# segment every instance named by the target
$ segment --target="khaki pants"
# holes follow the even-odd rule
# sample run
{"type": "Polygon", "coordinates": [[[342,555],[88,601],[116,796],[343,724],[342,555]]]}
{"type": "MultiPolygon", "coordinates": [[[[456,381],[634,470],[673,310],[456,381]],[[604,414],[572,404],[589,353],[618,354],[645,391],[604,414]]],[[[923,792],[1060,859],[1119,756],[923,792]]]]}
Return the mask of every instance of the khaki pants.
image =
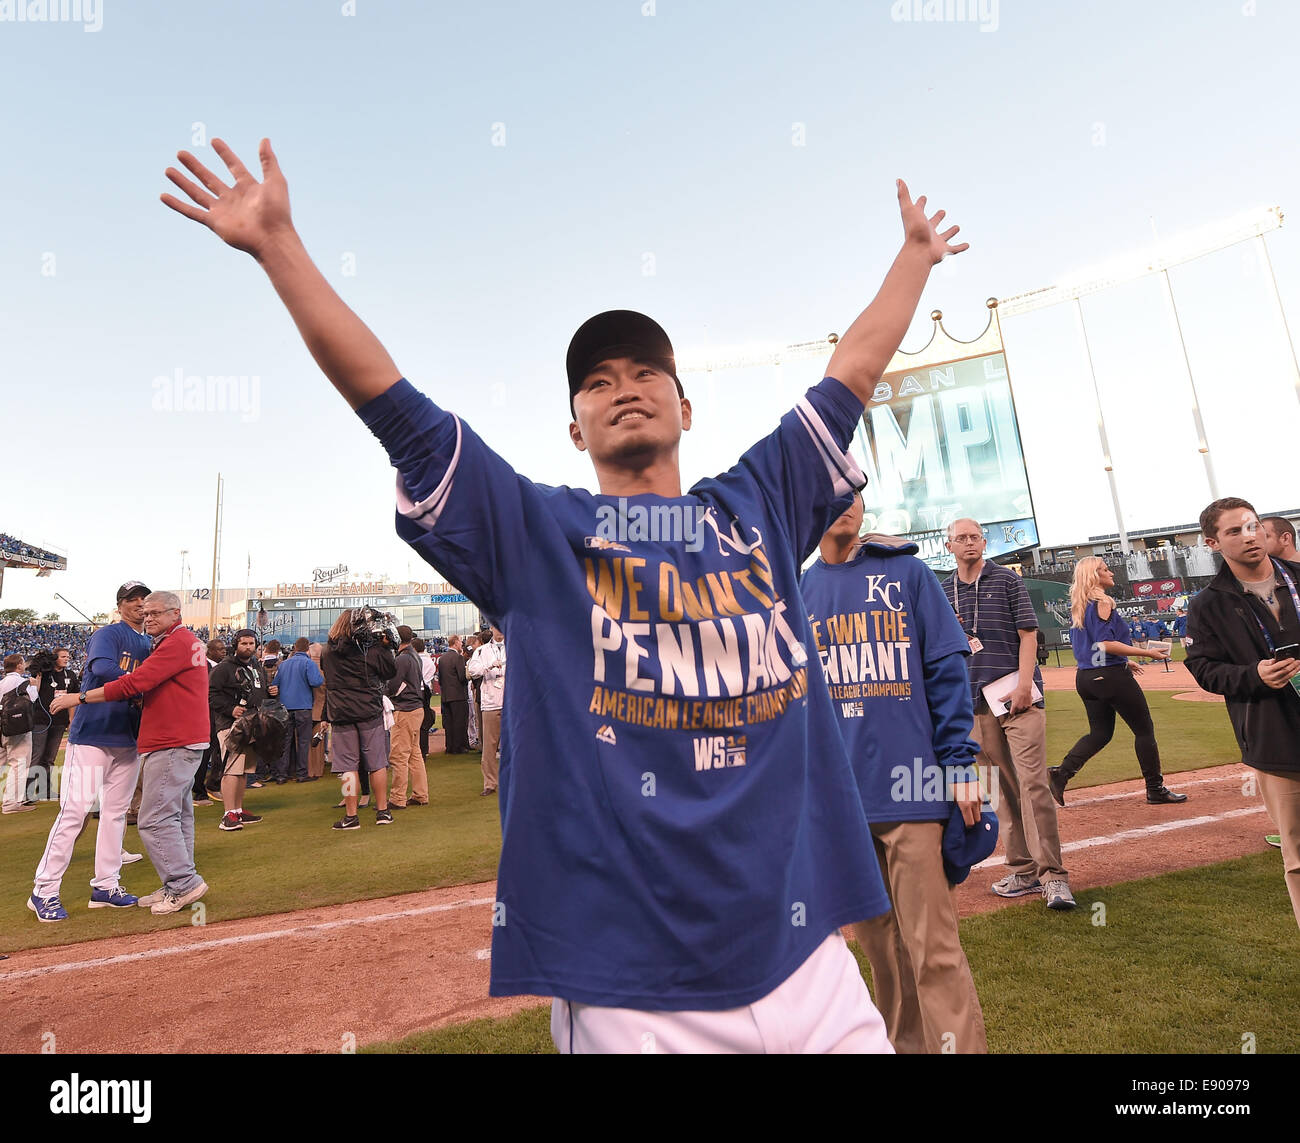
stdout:
{"type": "Polygon", "coordinates": [[[1256,771],[1264,804],[1279,831],[1285,872],[1285,882],[1298,925],[1300,925],[1300,776],[1256,771]]]}
{"type": "Polygon", "coordinates": [[[404,806],[407,800],[408,774],[410,782],[412,801],[427,803],[429,799],[426,768],[419,747],[419,733],[424,714],[423,707],[412,711],[395,710],[393,714],[394,722],[390,732],[391,740],[389,758],[390,779],[389,800],[391,805],[404,806]]]}
{"type": "Polygon", "coordinates": [[[875,849],[893,909],[890,913],[853,926],[871,966],[877,1005],[885,1019],[888,1036],[897,1053],[987,1052],[987,1043],[982,1012],[970,969],[959,939],[957,910],[942,862],[943,822],[876,823],[871,826],[875,849]]]}
{"type": "Polygon", "coordinates": [[[498,772],[497,753],[500,737],[501,709],[481,711],[482,762],[481,767],[485,791],[497,790],[498,780],[498,772]]]}
{"type": "Polygon", "coordinates": [[[6,813],[18,811],[26,799],[27,777],[32,745],[31,731],[0,738],[0,771],[9,766],[3,789],[3,809],[6,813]]]}
{"type": "Polygon", "coordinates": [[[1045,879],[1069,880],[1062,863],[1056,807],[1046,773],[1045,709],[1033,706],[1017,715],[993,716],[982,699],[975,715],[974,736],[981,748],[977,762],[991,769],[995,765],[999,776],[998,798],[995,805],[1005,845],[1005,863],[1010,872],[1045,879]]]}

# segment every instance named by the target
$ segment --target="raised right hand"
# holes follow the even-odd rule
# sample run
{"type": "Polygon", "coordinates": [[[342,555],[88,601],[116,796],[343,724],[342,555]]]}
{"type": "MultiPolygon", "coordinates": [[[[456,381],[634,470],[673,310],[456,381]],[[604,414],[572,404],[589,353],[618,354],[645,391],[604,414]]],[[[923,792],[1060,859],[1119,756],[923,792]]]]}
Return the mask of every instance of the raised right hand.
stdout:
{"type": "Polygon", "coordinates": [[[177,158],[199,180],[197,184],[173,167],[167,168],[165,175],[197,205],[192,206],[167,193],[160,200],[170,208],[207,227],[228,244],[260,259],[262,249],[279,234],[291,234],[293,230],[286,182],[267,138],[258,146],[264,181],[258,183],[222,139],[212,138],[212,148],[224,162],[234,179],[234,186],[228,186],[189,152],[180,151],[177,158]]]}
{"type": "Polygon", "coordinates": [[[1300,669],[1300,660],[1289,658],[1281,660],[1274,660],[1268,659],[1260,661],[1257,667],[1258,674],[1264,683],[1272,689],[1281,689],[1288,685],[1289,681],[1300,669]]]}

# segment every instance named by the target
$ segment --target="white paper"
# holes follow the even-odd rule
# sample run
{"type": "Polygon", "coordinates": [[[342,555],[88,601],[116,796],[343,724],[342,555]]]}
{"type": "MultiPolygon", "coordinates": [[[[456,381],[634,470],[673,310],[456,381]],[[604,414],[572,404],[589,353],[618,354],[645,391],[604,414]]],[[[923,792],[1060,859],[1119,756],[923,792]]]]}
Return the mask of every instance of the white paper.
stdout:
{"type": "MultiPolygon", "coordinates": [[[[1016,671],[1000,678],[982,688],[982,693],[992,713],[998,717],[1007,714],[1009,709],[1006,701],[1019,685],[1019,673],[1016,671]]],[[[1042,699],[1042,693],[1036,684],[1031,683],[1031,696],[1034,703],[1042,699]]]]}

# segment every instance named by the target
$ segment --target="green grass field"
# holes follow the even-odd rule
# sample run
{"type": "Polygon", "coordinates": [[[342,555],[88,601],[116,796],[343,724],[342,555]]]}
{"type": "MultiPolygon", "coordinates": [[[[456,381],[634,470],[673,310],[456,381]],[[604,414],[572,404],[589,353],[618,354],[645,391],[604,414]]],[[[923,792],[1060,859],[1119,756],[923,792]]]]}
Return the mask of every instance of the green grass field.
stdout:
{"type": "MultiPolygon", "coordinates": [[[[376,827],[373,806],[360,812],[362,829],[343,833],[330,828],[343,812],[332,808],[340,796],[338,780],[329,776],[308,784],[271,785],[245,793],[245,809],[264,816],[263,822],[229,834],[218,829],[222,805],[196,808],[196,864],[211,888],[205,899],[207,923],[486,880],[495,877],[500,838],[496,797],[478,797],[482,784],[478,753],[447,758],[436,754],[428,764],[430,805],[396,812],[393,826],[376,827]]],[[[169,917],[155,917],[146,910],[90,910],[86,908],[94,857],[94,820],[90,821],[79,840],[61,892],[69,920],[53,924],[40,924],[26,907],[34,872],[55,815],[55,805],[46,802],[37,811],[0,820],[0,952],[176,927],[190,922],[188,909],[169,917]]],[[[148,858],[123,869],[122,885],[140,895],[159,886],[148,858]]],[[[143,852],[135,827],[126,828],[126,848],[143,852]]]]}
{"type": "MultiPolygon", "coordinates": [[[[211,889],[205,900],[207,923],[493,879],[501,840],[496,799],[482,797],[478,754],[449,758],[434,754],[428,765],[431,805],[399,812],[392,827],[376,828],[372,809],[362,814],[362,830],[342,834],[329,828],[341,813],[331,808],[340,796],[337,781],[329,777],[307,785],[270,786],[246,793],[245,808],[265,816],[264,822],[235,833],[219,832],[220,804],[196,809],[196,860],[211,889]]],[[[0,819],[0,951],[6,952],[188,925],[189,912],[158,918],[144,910],[88,910],[89,881],[93,873],[94,821],[84,831],[64,880],[62,898],[70,919],[56,924],[40,924],[25,907],[34,872],[56,812],[51,802],[35,812],[0,819]]],[[[1168,774],[1240,760],[1224,709],[1218,704],[1180,702],[1160,691],[1149,696],[1168,774]]],[[[1072,692],[1051,692],[1048,697],[1048,759],[1056,763],[1087,727],[1080,699],[1072,692]]],[[[1075,779],[1070,789],[1139,777],[1130,734],[1121,722],[1112,743],[1075,779]]],[[[147,859],[123,870],[123,886],[139,895],[157,888],[156,875],[147,859]]],[[[142,850],[136,829],[127,827],[126,848],[142,850]]]]}
{"type": "MultiPolygon", "coordinates": [[[[966,919],[960,929],[983,1008],[990,1050],[996,1053],[1241,1053],[1245,1035],[1253,1036],[1256,1052],[1290,1054],[1300,1051],[1300,1028],[1293,1016],[1300,1008],[1300,939],[1283,882],[1280,854],[1272,851],[1232,861],[1080,893],[1078,910],[1054,914],[1035,901],[966,919]]],[[[548,1003],[500,1020],[479,1020],[366,1047],[371,1053],[551,1053],[548,1003]]],[[[855,943],[851,943],[869,983],[871,973],[855,943]]]]}

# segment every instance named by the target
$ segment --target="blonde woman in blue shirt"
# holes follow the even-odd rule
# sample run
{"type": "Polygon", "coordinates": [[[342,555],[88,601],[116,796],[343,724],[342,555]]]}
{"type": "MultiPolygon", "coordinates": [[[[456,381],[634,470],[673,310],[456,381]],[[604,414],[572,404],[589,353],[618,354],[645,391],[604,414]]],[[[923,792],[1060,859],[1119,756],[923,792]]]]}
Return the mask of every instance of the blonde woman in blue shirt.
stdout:
{"type": "Polygon", "coordinates": [[[1077,666],[1076,690],[1083,701],[1089,722],[1089,732],[1079,739],[1059,766],[1049,768],[1049,780],[1054,799],[1063,807],[1065,787],[1087,761],[1111,742],[1117,713],[1134,733],[1137,759],[1145,781],[1148,804],[1173,804],[1187,801],[1187,795],[1173,793],[1164,785],[1152,718],[1145,697],[1132,672],[1141,670],[1135,658],[1169,659],[1167,650],[1132,646],[1129,627],[1115,609],[1114,600],[1105,592],[1115,584],[1113,571],[1098,557],[1086,557],[1076,563],[1070,594],[1072,624],[1070,634],[1077,666]]]}

